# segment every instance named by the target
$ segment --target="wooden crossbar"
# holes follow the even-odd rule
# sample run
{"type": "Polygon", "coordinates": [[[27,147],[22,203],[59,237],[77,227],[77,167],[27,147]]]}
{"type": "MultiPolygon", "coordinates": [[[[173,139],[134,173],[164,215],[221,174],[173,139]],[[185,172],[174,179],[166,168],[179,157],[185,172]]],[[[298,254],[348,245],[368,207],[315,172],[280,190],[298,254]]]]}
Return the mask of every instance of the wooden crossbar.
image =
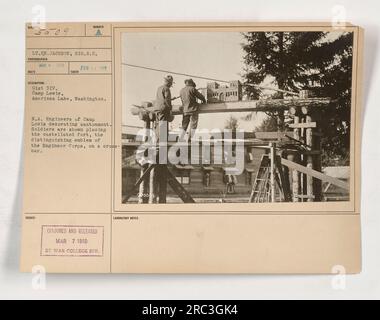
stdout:
{"type": "MultiPolygon", "coordinates": [[[[282,111],[289,110],[289,108],[294,107],[320,108],[327,107],[331,102],[331,98],[322,98],[300,99],[275,99],[259,100],[245,101],[227,102],[203,104],[199,106],[199,114],[212,113],[244,112],[261,112],[282,111]]],[[[131,108],[131,113],[134,115],[138,115],[142,118],[144,118],[144,112],[155,112],[155,107],[137,107],[139,106],[131,108]]],[[[183,110],[181,106],[173,106],[172,113],[174,115],[181,115],[183,110]]]]}
{"type": "Polygon", "coordinates": [[[320,172],[306,167],[289,160],[282,158],[281,157],[281,161],[282,165],[283,165],[300,172],[312,177],[313,177],[322,181],[330,183],[339,187],[346,190],[349,190],[350,188],[349,184],[336,178],[331,177],[324,174],[320,172]]]}

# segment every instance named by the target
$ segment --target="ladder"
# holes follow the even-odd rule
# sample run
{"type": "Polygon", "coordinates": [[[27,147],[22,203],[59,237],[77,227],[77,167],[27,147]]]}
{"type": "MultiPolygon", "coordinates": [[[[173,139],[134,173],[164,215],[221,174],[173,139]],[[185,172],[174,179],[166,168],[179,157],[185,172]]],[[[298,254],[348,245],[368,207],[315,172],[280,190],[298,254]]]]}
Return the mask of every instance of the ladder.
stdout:
{"type": "MultiPolygon", "coordinates": [[[[252,189],[249,202],[252,203],[265,203],[270,202],[271,196],[271,163],[269,155],[263,155],[261,161],[260,166],[257,172],[256,177],[252,189]]],[[[279,156],[276,156],[275,161],[274,175],[274,179],[276,187],[275,198],[276,196],[276,201],[280,202],[284,201],[289,202],[291,201],[291,197],[289,183],[284,174],[279,156]]]]}
{"type": "Polygon", "coordinates": [[[267,202],[269,198],[270,194],[270,160],[268,155],[263,155],[261,161],[260,166],[257,172],[255,180],[253,185],[249,202],[252,203],[254,202],[258,203],[267,202]]]}

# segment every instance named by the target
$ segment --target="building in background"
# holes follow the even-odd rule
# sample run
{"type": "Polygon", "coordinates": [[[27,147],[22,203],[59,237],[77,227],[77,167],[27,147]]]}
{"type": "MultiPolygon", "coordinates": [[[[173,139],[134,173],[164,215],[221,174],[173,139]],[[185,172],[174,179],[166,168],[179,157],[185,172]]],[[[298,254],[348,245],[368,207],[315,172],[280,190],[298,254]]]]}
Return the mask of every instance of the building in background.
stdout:
{"type": "Polygon", "coordinates": [[[240,81],[236,80],[237,81],[230,81],[228,85],[221,85],[216,82],[212,82],[208,83],[206,88],[200,88],[199,90],[207,99],[208,103],[231,102],[241,101],[243,96],[242,85],[240,81]]]}

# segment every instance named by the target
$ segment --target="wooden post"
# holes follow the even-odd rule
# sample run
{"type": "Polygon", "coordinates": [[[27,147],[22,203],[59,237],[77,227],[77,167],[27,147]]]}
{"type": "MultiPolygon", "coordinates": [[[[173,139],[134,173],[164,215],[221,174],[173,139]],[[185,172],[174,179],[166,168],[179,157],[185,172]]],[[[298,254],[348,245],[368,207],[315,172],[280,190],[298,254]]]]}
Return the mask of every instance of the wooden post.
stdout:
{"type": "MultiPolygon", "coordinates": [[[[314,150],[318,152],[316,154],[313,158],[313,164],[314,170],[321,172],[322,172],[322,160],[321,151],[322,147],[321,143],[322,139],[322,133],[320,128],[318,125],[318,129],[313,132],[313,138],[314,150]]],[[[314,179],[313,187],[314,189],[314,200],[320,202],[318,201],[322,201],[322,181],[317,179],[314,179]]],[[[313,114],[313,120],[317,122],[317,124],[322,120],[318,114],[313,114]]]]}
{"type": "Polygon", "coordinates": [[[157,192],[156,171],[156,167],[154,167],[151,171],[149,179],[149,204],[153,204],[157,202],[157,192]]]}
{"type": "MultiPolygon", "coordinates": [[[[307,175],[303,173],[300,173],[300,202],[304,202],[308,200],[307,199],[305,195],[307,195],[307,175]]],[[[306,146],[306,131],[303,127],[300,131],[300,139],[306,146]]],[[[306,157],[304,154],[300,154],[300,163],[305,166],[306,161],[306,157]]],[[[302,118],[301,122],[307,126],[305,116],[300,117],[302,118]]]]}
{"type": "MultiPolygon", "coordinates": [[[[300,187],[300,175],[298,171],[296,170],[292,170],[292,186],[293,198],[293,202],[299,202],[299,197],[298,199],[300,187]]],[[[298,141],[300,140],[300,129],[298,128],[294,128],[294,139],[298,141]]],[[[297,113],[294,117],[294,124],[296,125],[300,123],[300,118],[298,114],[297,113]]],[[[294,162],[298,162],[299,161],[298,156],[294,155],[294,162]]]]}
{"type": "Polygon", "coordinates": [[[276,144],[274,143],[270,143],[270,175],[271,193],[271,201],[273,204],[276,200],[275,187],[275,162],[276,152],[275,147],[276,149],[276,144]]]}
{"type": "Polygon", "coordinates": [[[167,187],[168,179],[167,175],[168,157],[168,149],[167,145],[168,139],[168,122],[164,120],[162,121],[158,121],[158,139],[159,143],[158,158],[158,163],[156,166],[156,179],[158,186],[158,202],[162,204],[167,202],[167,187]],[[167,163],[160,163],[165,162],[167,163]]]}
{"type": "MultiPolygon", "coordinates": [[[[138,202],[140,204],[145,204],[149,202],[149,176],[146,176],[142,182],[139,187],[138,202]]],[[[150,128],[150,121],[146,118],[145,117],[144,124],[144,128],[148,131],[150,128]]],[[[142,177],[149,166],[149,164],[145,164],[147,165],[142,166],[140,173],[140,177],[142,177]]]]}
{"type": "MultiPolygon", "coordinates": [[[[312,126],[313,120],[310,114],[310,111],[308,107],[302,107],[302,113],[306,116],[305,119],[306,126],[305,135],[305,142],[308,147],[309,152],[314,150],[313,139],[313,130],[312,126]]],[[[306,186],[307,202],[313,202],[314,200],[313,182],[314,178],[310,176],[306,176],[306,186]]],[[[306,167],[313,170],[313,156],[310,154],[306,156],[306,167]]],[[[312,92],[309,90],[302,90],[300,93],[300,99],[307,99],[311,97],[312,92]]]]}
{"type": "Polygon", "coordinates": [[[159,203],[166,203],[167,201],[167,175],[167,165],[161,165],[161,164],[156,166],[157,173],[158,187],[159,191],[158,193],[159,199],[159,203]]]}
{"type": "MultiPolygon", "coordinates": [[[[313,177],[309,176],[307,176],[307,190],[308,202],[312,202],[314,201],[313,182],[313,177]]],[[[313,141],[313,129],[311,128],[307,128],[306,131],[306,143],[309,147],[310,151],[314,150],[313,141]]],[[[306,164],[307,168],[312,169],[313,169],[313,156],[311,155],[307,155],[306,164]]],[[[306,123],[310,123],[312,122],[312,118],[309,114],[307,115],[306,116],[306,123]]]]}

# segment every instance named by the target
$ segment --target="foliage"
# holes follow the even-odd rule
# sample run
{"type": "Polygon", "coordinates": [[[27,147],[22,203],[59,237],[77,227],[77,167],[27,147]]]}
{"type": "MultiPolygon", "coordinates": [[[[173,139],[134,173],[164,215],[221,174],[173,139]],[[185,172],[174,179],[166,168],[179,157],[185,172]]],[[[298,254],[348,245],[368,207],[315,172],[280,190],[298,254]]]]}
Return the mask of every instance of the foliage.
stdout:
{"type": "Polygon", "coordinates": [[[274,117],[269,116],[264,119],[259,126],[255,127],[254,131],[257,132],[275,132],[277,129],[277,119],[274,117]]]}
{"type": "MultiPolygon", "coordinates": [[[[296,92],[303,89],[317,88],[318,96],[330,97],[334,99],[334,103],[327,109],[322,111],[322,120],[319,125],[323,134],[322,145],[324,152],[324,163],[330,162],[335,159],[344,160],[348,165],[350,142],[350,130],[352,66],[353,33],[295,32],[253,32],[243,34],[244,40],[242,47],[245,53],[244,58],[245,67],[243,76],[245,87],[245,93],[249,99],[259,99],[263,93],[257,88],[249,85],[260,85],[269,77],[274,78],[274,84],[280,89],[296,92]]],[[[284,93],[275,93],[270,98],[283,98],[284,93]]],[[[263,123],[263,128],[267,126],[269,122],[263,123]]]]}

